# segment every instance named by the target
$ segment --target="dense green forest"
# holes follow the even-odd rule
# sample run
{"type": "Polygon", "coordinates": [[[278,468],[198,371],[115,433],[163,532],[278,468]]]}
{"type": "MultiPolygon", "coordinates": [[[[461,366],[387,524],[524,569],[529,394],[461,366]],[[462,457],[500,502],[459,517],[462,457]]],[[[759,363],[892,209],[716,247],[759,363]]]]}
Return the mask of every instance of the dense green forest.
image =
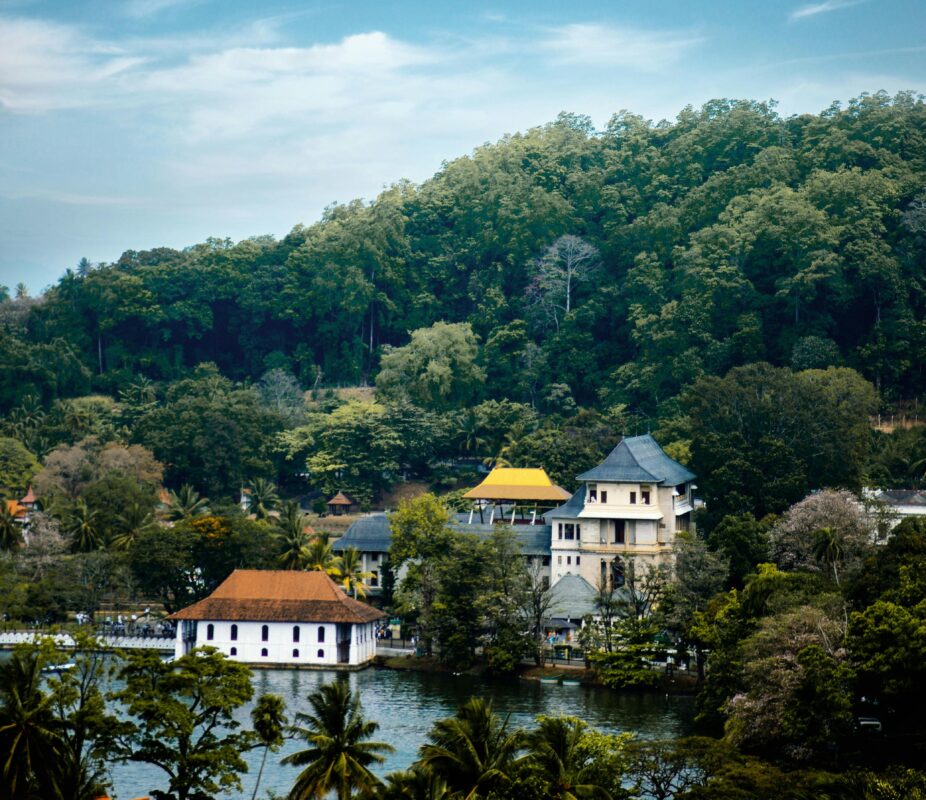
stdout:
{"type": "Polygon", "coordinates": [[[271,368],[286,368],[304,385],[372,383],[388,348],[407,344],[410,332],[440,321],[469,324],[478,341],[483,397],[541,404],[553,385],[563,386],[583,407],[621,402],[652,416],[698,376],[757,361],[798,368],[843,365],[857,369],[889,399],[910,398],[925,388],[926,106],[918,96],[874,94],[815,114],[782,118],[769,103],[717,100],[658,125],[623,111],[598,132],[584,116],[564,114],[550,124],[478,148],[472,155],[451,161],[420,187],[399,181],[373,201],[331,206],[315,225],[298,225],[280,241],[263,235],[237,243],[215,239],[181,250],[126,251],[114,264],[80,264],[37,300],[13,299],[3,309],[1,408],[10,409],[31,393],[46,400],[95,390],[113,394],[137,376],[175,381],[201,362],[213,362],[231,380],[257,380],[271,368]]]}

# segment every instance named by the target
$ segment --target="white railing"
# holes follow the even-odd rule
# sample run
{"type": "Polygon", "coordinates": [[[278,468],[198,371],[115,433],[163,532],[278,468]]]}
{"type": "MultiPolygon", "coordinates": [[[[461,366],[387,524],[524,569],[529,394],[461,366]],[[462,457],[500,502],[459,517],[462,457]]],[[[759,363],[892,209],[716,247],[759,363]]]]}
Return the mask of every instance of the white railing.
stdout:
{"type": "MultiPolygon", "coordinates": [[[[98,635],[96,640],[100,648],[105,650],[128,649],[152,649],[164,652],[173,652],[175,648],[175,639],[171,637],[162,637],[123,635],[98,635]]],[[[43,638],[53,638],[60,649],[73,649],[76,645],[74,639],[67,633],[52,633],[41,631],[0,631],[0,649],[8,649],[20,644],[32,643],[43,638]]]]}

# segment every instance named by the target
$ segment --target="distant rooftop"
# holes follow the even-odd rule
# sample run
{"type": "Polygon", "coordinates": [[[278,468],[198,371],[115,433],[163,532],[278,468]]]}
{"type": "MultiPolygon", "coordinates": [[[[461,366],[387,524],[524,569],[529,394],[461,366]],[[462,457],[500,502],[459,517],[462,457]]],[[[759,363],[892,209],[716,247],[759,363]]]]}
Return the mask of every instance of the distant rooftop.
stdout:
{"type": "Polygon", "coordinates": [[[695,475],[666,454],[650,434],[640,436],[624,438],[612,451],[601,464],[577,476],[578,481],[596,481],[677,485],[693,480],[695,475]]]}

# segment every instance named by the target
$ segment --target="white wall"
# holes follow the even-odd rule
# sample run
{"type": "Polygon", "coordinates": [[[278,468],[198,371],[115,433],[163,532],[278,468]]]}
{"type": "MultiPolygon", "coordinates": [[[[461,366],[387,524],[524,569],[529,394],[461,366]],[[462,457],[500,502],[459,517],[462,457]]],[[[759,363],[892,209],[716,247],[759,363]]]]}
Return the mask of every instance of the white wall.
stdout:
{"type": "MultiPolygon", "coordinates": [[[[253,664],[278,664],[338,666],[336,627],[334,623],[231,622],[225,621],[198,621],[195,646],[212,646],[233,660],[253,664]],[[294,629],[297,625],[299,629],[299,642],[294,642],[294,629]],[[268,630],[267,642],[261,637],[264,624],[268,630]],[[232,639],[232,625],[237,625],[237,639],[232,639]],[[210,623],[213,627],[213,639],[208,638],[210,623]],[[320,642],[320,630],[325,631],[320,642]]],[[[352,625],[349,664],[356,665],[367,662],[375,656],[375,627],[372,622],[359,625],[352,625]]],[[[183,654],[182,625],[178,625],[176,652],[177,657],[183,654]]]]}

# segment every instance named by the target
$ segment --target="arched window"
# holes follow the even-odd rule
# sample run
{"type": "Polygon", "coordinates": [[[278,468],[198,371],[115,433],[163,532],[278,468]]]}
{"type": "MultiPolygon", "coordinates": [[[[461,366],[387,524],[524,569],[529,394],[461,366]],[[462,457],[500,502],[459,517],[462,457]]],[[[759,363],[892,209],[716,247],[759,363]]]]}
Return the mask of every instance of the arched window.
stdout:
{"type": "Polygon", "coordinates": [[[237,656],[237,648],[235,647],[231,647],[230,650],[230,656],[237,656]]]}
{"type": "Polygon", "coordinates": [[[214,626],[211,622],[207,626],[207,640],[214,640],[214,626]]]}
{"type": "Polygon", "coordinates": [[[320,644],[325,642],[325,626],[319,626],[318,629],[318,639],[317,639],[320,644]]]}
{"type": "Polygon", "coordinates": [[[300,627],[297,625],[293,627],[293,642],[297,644],[300,640],[300,627]]]}
{"type": "Polygon", "coordinates": [[[238,637],[238,628],[237,624],[232,624],[231,626],[230,639],[233,641],[237,641],[238,637]]]}
{"type": "Polygon", "coordinates": [[[262,641],[269,641],[269,625],[263,625],[261,629],[261,637],[262,641]]]}
{"type": "Polygon", "coordinates": [[[317,657],[321,659],[325,658],[325,654],[324,649],[318,649],[317,653],[317,657]]]}
{"type": "Polygon", "coordinates": [[[266,648],[262,648],[261,652],[261,656],[263,657],[267,657],[268,655],[268,649],[266,648]]]}
{"type": "Polygon", "coordinates": [[[293,649],[292,654],[294,659],[295,658],[299,658],[299,649],[293,649]]]}

